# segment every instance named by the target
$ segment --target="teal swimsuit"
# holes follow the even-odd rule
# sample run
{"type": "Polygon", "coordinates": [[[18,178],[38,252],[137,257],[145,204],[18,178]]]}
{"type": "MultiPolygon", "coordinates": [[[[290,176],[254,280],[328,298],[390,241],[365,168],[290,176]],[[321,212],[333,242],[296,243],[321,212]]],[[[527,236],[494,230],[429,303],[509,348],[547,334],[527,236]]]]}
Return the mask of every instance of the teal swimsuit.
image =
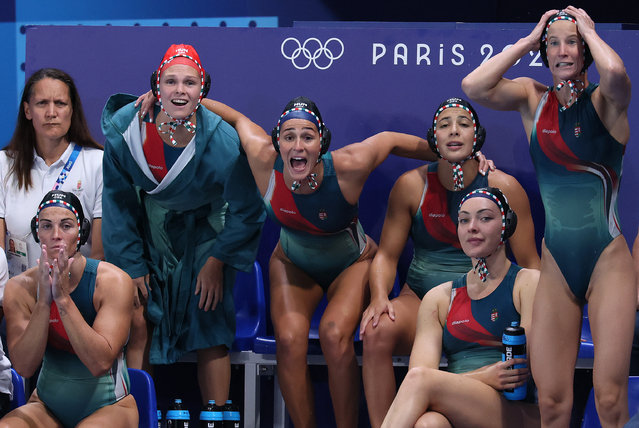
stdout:
{"type": "MultiPolygon", "coordinates": [[[[130,393],[129,379],[123,351],[116,359],[111,369],[105,374],[99,377],[94,377],[73,351],[67,337],[55,307],[52,311],[53,316],[50,320],[48,342],[37,383],[37,394],[46,406],[65,427],[74,427],[83,419],[103,407],[119,401],[130,393]]],[[[87,323],[92,326],[97,314],[93,302],[95,283],[99,261],[87,258],[86,266],[82,277],[76,289],[71,293],[71,297],[87,323]]]]}
{"type": "Polygon", "coordinates": [[[345,200],[340,190],[330,151],[322,157],[324,173],[321,185],[311,194],[295,194],[285,185],[283,175],[283,162],[281,157],[277,157],[264,200],[268,216],[281,225],[280,244],[287,257],[326,290],[337,276],[358,259],[366,246],[366,237],[358,218],[358,206],[350,204],[345,200]]]}
{"type": "Polygon", "coordinates": [[[414,246],[414,254],[407,275],[406,282],[420,299],[432,288],[442,283],[452,280],[469,271],[472,267],[470,258],[463,253],[457,234],[457,220],[459,204],[465,195],[474,190],[488,185],[488,177],[478,174],[468,186],[461,191],[450,191],[442,186],[437,175],[438,163],[428,165],[427,175],[421,201],[418,209],[412,220],[411,231],[411,236],[414,246]]]}
{"type": "Polygon", "coordinates": [[[465,373],[496,362],[501,360],[501,337],[505,328],[511,325],[513,321],[520,322],[520,315],[513,304],[513,293],[516,277],[521,268],[515,264],[511,264],[510,268],[499,286],[489,295],[481,299],[474,300],[469,297],[467,291],[467,274],[453,281],[450,306],[443,332],[443,349],[448,361],[448,371],[455,373],[465,373]]]}
{"type": "Polygon", "coordinates": [[[555,92],[549,89],[538,105],[531,137],[530,152],[535,168],[546,215],[545,244],[557,263],[571,290],[577,298],[584,300],[592,273],[600,255],[610,242],[621,233],[617,210],[617,199],[622,171],[622,161],[625,147],[610,135],[599,118],[591,101],[591,95],[597,85],[591,84],[572,106],[560,113],[555,92]]]}

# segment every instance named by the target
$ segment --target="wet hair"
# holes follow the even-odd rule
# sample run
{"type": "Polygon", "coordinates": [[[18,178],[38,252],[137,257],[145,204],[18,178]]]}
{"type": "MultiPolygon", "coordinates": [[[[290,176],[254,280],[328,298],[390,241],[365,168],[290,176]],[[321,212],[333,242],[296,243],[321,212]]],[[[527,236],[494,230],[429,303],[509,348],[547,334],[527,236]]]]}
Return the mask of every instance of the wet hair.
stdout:
{"type": "Polygon", "coordinates": [[[273,129],[271,133],[272,141],[276,151],[279,152],[279,140],[281,124],[287,120],[293,118],[302,118],[310,121],[316,125],[320,136],[320,157],[327,152],[331,141],[331,132],[326,126],[323,120],[320,112],[316,104],[308,98],[303,96],[298,96],[287,103],[279,119],[277,124],[273,129]]]}
{"type": "MultiPolygon", "coordinates": [[[[548,18],[546,22],[545,28],[540,38],[539,45],[539,52],[542,61],[547,68],[549,67],[547,56],[547,35],[550,27],[554,22],[562,20],[567,20],[576,24],[576,20],[574,16],[562,10],[548,18]]],[[[584,64],[582,69],[582,73],[586,71],[588,67],[592,64],[593,58],[588,45],[580,35],[584,48],[584,64]]]]}
{"type": "Polygon", "coordinates": [[[19,106],[15,129],[12,137],[5,149],[9,157],[13,159],[9,174],[15,174],[19,189],[27,190],[32,186],[31,177],[31,170],[34,164],[34,158],[33,153],[36,147],[36,134],[31,120],[27,119],[24,109],[24,104],[29,102],[33,94],[34,85],[45,78],[49,78],[61,81],[67,86],[72,108],[71,124],[66,136],[67,140],[81,146],[102,149],[101,145],[96,142],[91,135],[83,110],[79,94],[72,78],[64,71],[53,68],[44,68],[33,73],[26,83],[22,95],[19,106]]]}

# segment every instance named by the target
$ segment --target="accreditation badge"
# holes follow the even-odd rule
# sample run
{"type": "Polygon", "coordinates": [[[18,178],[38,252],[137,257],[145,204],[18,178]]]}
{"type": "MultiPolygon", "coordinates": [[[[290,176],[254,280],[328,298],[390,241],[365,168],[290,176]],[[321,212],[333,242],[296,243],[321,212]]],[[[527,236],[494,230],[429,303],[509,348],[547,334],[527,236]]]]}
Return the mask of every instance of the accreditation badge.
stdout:
{"type": "Polygon", "coordinates": [[[8,264],[9,276],[12,277],[18,275],[27,270],[28,266],[28,253],[26,241],[21,240],[14,237],[8,237],[7,248],[6,255],[8,264]]]}

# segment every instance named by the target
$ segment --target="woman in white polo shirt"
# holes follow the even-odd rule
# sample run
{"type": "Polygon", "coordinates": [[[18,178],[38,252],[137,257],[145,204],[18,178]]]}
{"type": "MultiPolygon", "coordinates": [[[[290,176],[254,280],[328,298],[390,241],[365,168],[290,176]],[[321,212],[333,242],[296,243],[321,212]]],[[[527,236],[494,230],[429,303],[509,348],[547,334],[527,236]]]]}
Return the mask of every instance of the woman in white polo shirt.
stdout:
{"type": "Polygon", "coordinates": [[[46,68],[36,71],[27,81],[23,92],[14,133],[7,147],[0,152],[0,245],[7,249],[10,276],[14,276],[35,265],[40,251],[30,232],[30,219],[43,195],[53,189],[73,192],[80,200],[87,216],[92,225],[92,230],[88,244],[83,249],[84,255],[103,260],[103,254],[101,238],[102,148],[92,137],[88,128],[77,89],[73,80],[67,73],[57,69],[46,68]]]}

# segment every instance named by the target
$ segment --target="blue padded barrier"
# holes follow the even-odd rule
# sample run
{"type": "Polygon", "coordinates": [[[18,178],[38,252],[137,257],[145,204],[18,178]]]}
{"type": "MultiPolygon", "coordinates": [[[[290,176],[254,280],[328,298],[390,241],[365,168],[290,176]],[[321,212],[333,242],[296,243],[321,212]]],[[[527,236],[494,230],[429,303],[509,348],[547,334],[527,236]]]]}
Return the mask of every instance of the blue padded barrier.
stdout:
{"type": "Polygon", "coordinates": [[[583,314],[582,327],[580,339],[580,345],[578,353],[578,359],[583,359],[594,360],[594,346],[590,326],[588,314],[588,305],[586,304],[583,309],[583,314]]]}
{"type": "Polygon", "coordinates": [[[157,409],[155,385],[150,375],[146,371],[130,368],[128,368],[128,372],[130,381],[131,393],[136,401],[139,414],[139,428],[157,428],[157,409]]]}
{"type": "Polygon", "coordinates": [[[11,369],[13,389],[13,397],[11,401],[11,409],[14,409],[27,403],[26,402],[24,384],[24,380],[12,367],[11,369]]]}
{"type": "MultiPolygon", "coordinates": [[[[591,389],[586,405],[583,422],[580,428],[601,428],[601,426],[595,404],[594,389],[591,389]]],[[[630,416],[636,415],[639,411],[639,376],[630,376],[628,380],[628,407],[630,416]]]]}
{"type": "MultiPolygon", "coordinates": [[[[307,354],[312,355],[321,355],[322,353],[319,341],[319,327],[322,316],[327,305],[327,300],[325,294],[322,298],[315,311],[312,318],[309,333],[309,341],[307,354]]],[[[253,351],[258,354],[276,354],[276,344],[273,336],[266,336],[260,335],[255,338],[253,346],[253,351]]],[[[390,294],[391,299],[397,296],[401,288],[399,282],[399,275],[396,275],[393,287],[390,294]]],[[[361,341],[359,334],[359,325],[356,331],[354,340],[357,342],[361,341]]]]}
{"type": "Polygon", "coordinates": [[[232,347],[232,351],[246,351],[252,349],[255,338],[260,335],[265,335],[266,331],[266,313],[264,287],[262,276],[262,268],[256,260],[250,273],[238,272],[234,287],[234,299],[236,311],[236,331],[235,340],[232,347]]]}

